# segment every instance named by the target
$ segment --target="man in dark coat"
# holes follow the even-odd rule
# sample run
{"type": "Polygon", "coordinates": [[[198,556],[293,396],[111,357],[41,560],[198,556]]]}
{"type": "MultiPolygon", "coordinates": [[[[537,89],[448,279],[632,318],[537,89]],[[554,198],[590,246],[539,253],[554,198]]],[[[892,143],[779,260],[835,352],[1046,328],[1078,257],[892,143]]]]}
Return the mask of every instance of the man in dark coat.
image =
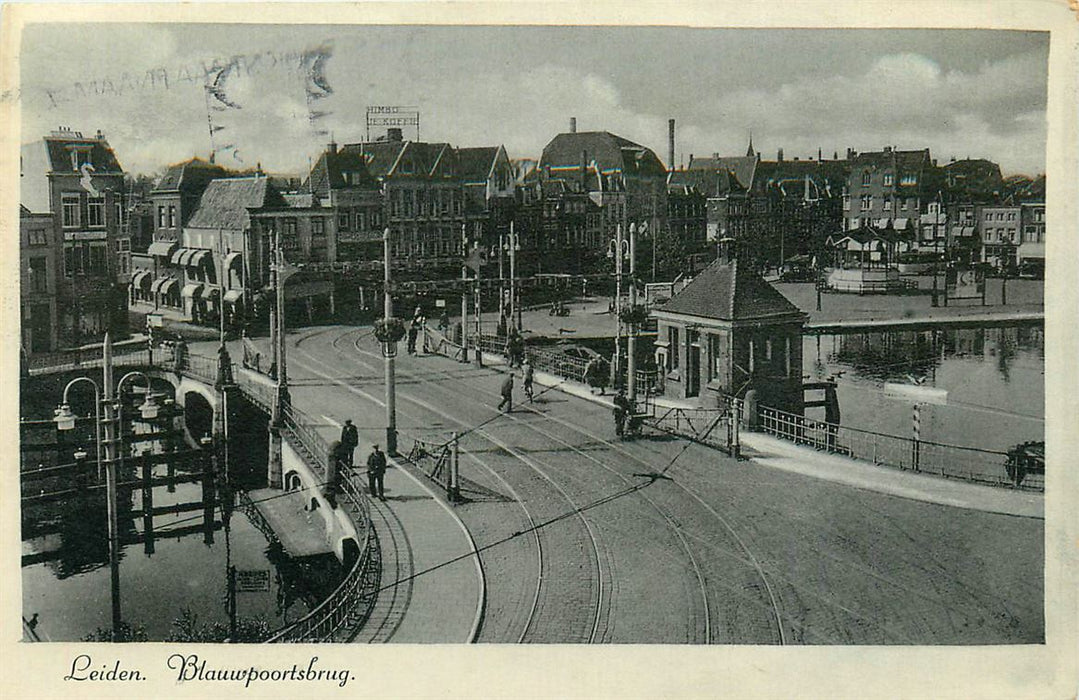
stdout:
{"type": "Polygon", "coordinates": [[[631,408],[630,404],[623,390],[620,388],[613,401],[613,413],[616,434],[619,438],[623,436],[626,420],[631,408]]]}
{"type": "Polygon", "coordinates": [[[369,490],[372,497],[378,497],[382,502],[386,500],[384,493],[384,476],[386,468],[386,458],[384,453],[380,451],[379,445],[375,444],[373,449],[367,460],[369,490]]]}
{"type": "Polygon", "coordinates": [[[501,386],[501,395],[502,399],[498,405],[498,410],[502,410],[505,405],[507,413],[512,411],[513,372],[506,375],[506,377],[501,386]]]}
{"type": "Polygon", "coordinates": [[[349,418],[343,426],[340,441],[343,456],[349,467],[352,467],[354,463],[354,451],[358,444],[358,431],[349,418]]]}

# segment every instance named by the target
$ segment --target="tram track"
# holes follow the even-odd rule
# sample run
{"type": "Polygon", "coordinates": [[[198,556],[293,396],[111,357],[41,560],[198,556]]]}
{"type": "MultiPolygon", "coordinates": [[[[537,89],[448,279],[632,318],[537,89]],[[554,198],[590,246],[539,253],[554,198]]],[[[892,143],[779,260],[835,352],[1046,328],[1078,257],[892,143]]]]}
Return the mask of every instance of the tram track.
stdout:
{"type": "MultiPolygon", "coordinates": [[[[752,566],[763,585],[774,621],[774,632],[778,643],[782,645],[787,643],[782,611],[779,598],[756,556],[739,535],[732,525],[698,495],[677,482],[672,482],[674,486],[700,505],[714,519],[718,521],[736,542],[746,557],[743,561],[752,566]]],[[[681,527],[674,524],[672,517],[650,498],[643,496],[664,520],[666,525],[675,533],[691,561],[703,594],[706,624],[705,643],[711,643],[710,616],[708,612],[707,593],[699,563],[690,551],[681,527]]],[[[652,469],[655,465],[645,461],[620,445],[583,430],[572,423],[528,407],[529,411],[581,435],[597,441],[648,469],[652,469]]],[[[538,430],[534,425],[520,421],[511,414],[507,414],[510,419],[566,446],[589,461],[618,476],[625,483],[629,483],[622,473],[553,434],[538,430]]],[[[357,339],[354,343],[356,351],[374,358],[374,354],[359,347],[357,339]]],[[[497,394],[473,387],[475,391],[495,398],[497,394]]],[[[453,374],[445,370],[432,370],[447,377],[453,374]]]]}
{"type": "MultiPolygon", "coordinates": [[[[587,539],[586,545],[591,549],[590,568],[594,566],[597,575],[586,579],[596,581],[596,590],[590,606],[594,611],[588,631],[571,639],[545,639],[540,641],[568,641],[582,643],[594,643],[601,632],[601,624],[605,607],[604,598],[605,590],[604,579],[607,575],[603,567],[598,541],[591,524],[583,513],[577,512],[576,516],[583,525],[587,539]]],[[[538,550],[541,563],[535,592],[528,616],[518,640],[526,643],[538,634],[536,620],[541,610],[542,586],[559,580],[558,573],[542,555],[543,547],[539,545],[538,550]]],[[[532,460],[520,452],[481,429],[475,432],[492,444],[512,455],[553,487],[575,512],[580,508],[563,488],[532,460]]],[[[411,403],[446,420],[467,428],[473,427],[434,406],[419,399],[402,395],[398,400],[411,403]]],[[[334,329],[323,329],[304,335],[294,347],[311,361],[328,369],[338,369],[300,347],[301,342],[334,329]]],[[[547,531],[537,526],[535,513],[529,512],[519,493],[517,497],[536,536],[547,531]]],[[[378,398],[355,387],[339,382],[344,387],[378,405],[385,405],[378,398]]],[[[560,611],[566,609],[572,610],[575,606],[567,606],[562,599],[548,606],[546,610],[560,611]]],[[[548,624],[543,629],[566,629],[566,624],[548,624]]],[[[422,417],[420,413],[404,411],[398,405],[398,412],[415,417],[422,417]]],[[[336,348],[347,332],[330,342],[336,348]]],[[[308,365],[307,369],[326,376],[323,372],[308,365]]],[[[573,547],[560,547],[563,553],[573,551],[573,547]]],[[[364,365],[357,358],[351,357],[354,363],[364,365]]],[[[561,508],[556,515],[565,514],[561,508]]],[[[494,471],[489,465],[485,465],[490,472],[494,471]]],[[[496,474],[500,480],[507,484],[502,477],[496,474]]]]}

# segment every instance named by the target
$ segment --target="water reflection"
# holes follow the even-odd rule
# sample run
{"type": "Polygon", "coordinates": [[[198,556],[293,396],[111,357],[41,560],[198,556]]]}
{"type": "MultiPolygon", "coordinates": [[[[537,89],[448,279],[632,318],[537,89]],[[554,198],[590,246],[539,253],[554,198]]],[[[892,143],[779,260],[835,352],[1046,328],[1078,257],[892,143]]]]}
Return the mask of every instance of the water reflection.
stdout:
{"type": "Polygon", "coordinates": [[[836,378],[844,425],[898,435],[911,434],[911,406],[883,396],[884,382],[918,382],[948,390],[948,404],[926,408],[922,416],[922,439],[1003,451],[1024,440],[1044,440],[1044,329],[1036,326],[845,334],[805,338],[803,349],[809,379],[836,378]]]}
{"type": "MultiPolygon", "coordinates": [[[[343,573],[333,555],[295,560],[252,522],[233,487],[263,487],[266,461],[258,462],[259,449],[235,449],[229,464],[216,464],[210,453],[185,444],[183,420],[174,415],[151,421],[134,420],[124,426],[124,460],[117,473],[123,627],[137,639],[213,641],[239,629],[241,637],[262,634],[303,616],[332,590],[343,573]],[[266,586],[236,590],[230,571],[266,582],[266,586]],[[224,477],[225,472],[236,477],[231,485],[224,477]]],[[[89,637],[107,639],[111,629],[109,553],[104,480],[93,461],[93,421],[80,421],[71,435],[59,434],[43,410],[34,422],[23,422],[21,466],[23,617],[38,615],[36,630],[45,641],[75,641],[89,637]],[[79,447],[91,453],[90,459],[74,460],[79,447]]],[[[72,407],[86,416],[88,407],[72,407]]]]}

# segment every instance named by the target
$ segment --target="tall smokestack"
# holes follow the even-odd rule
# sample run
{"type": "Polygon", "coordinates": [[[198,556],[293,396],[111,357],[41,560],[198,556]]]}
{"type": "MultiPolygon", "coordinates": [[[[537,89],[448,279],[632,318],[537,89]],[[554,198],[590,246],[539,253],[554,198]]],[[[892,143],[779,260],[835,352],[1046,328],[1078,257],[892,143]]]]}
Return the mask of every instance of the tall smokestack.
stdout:
{"type": "Polygon", "coordinates": [[[576,133],[577,127],[576,117],[570,117],[570,124],[569,129],[570,133],[576,133]]]}
{"type": "Polygon", "coordinates": [[[668,147],[669,145],[668,154],[668,168],[673,171],[675,168],[675,119],[671,118],[668,122],[668,147]]]}

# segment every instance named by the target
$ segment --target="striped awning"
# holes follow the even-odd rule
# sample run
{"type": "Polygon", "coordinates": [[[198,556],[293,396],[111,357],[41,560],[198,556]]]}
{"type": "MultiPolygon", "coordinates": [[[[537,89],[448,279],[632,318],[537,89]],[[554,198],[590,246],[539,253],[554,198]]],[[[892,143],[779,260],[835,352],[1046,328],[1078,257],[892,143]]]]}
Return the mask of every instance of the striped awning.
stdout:
{"type": "Polygon", "coordinates": [[[201,295],[204,285],[200,283],[189,283],[184,286],[181,292],[181,296],[184,298],[197,298],[201,295]]]}
{"type": "Polygon", "coordinates": [[[148,255],[155,256],[168,257],[177,243],[174,241],[169,241],[159,240],[159,241],[152,242],[147,251],[148,255]]]}
{"type": "Polygon", "coordinates": [[[239,260],[242,254],[239,252],[234,251],[227,254],[224,261],[225,269],[229,268],[238,260],[239,260]]]}
{"type": "Polygon", "coordinates": [[[153,280],[152,272],[147,270],[143,270],[135,273],[130,280],[133,287],[144,288],[150,284],[153,280]]]}
{"type": "Polygon", "coordinates": [[[172,252],[170,259],[170,263],[173,265],[181,265],[181,259],[188,250],[187,248],[179,248],[172,252]]]}
{"type": "Polygon", "coordinates": [[[160,288],[159,293],[166,295],[170,294],[177,288],[178,284],[177,279],[173,278],[167,278],[164,282],[160,288]]]}
{"type": "Polygon", "coordinates": [[[195,267],[200,266],[210,253],[210,250],[200,249],[193,249],[191,255],[186,263],[187,266],[195,267]]]}
{"type": "Polygon", "coordinates": [[[241,299],[243,295],[243,289],[230,289],[225,293],[224,298],[224,302],[234,303],[241,299]]]}
{"type": "Polygon", "coordinates": [[[175,278],[167,277],[156,279],[151,285],[151,292],[155,294],[166,294],[176,286],[177,282],[175,278]]]}

